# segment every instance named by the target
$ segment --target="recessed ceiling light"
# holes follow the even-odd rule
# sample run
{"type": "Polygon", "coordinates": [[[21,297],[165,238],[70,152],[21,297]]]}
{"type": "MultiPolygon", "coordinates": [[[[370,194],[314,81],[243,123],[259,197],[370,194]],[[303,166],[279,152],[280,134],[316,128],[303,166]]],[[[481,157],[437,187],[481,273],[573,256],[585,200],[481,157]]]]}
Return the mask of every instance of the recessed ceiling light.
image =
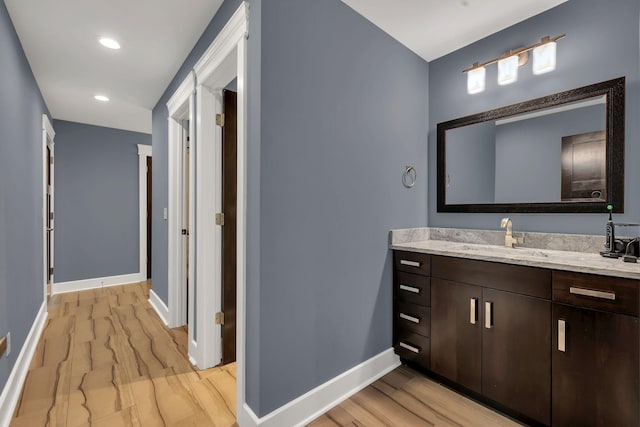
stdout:
{"type": "Polygon", "coordinates": [[[114,49],[115,50],[120,49],[120,45],[116,40],[109,38],[104,37],[99,39],[100,44],[110,49],[114,49]]]}
{"type": "Polygon", "coordinates": [[[107,96],[101,95],[95,95],[94,98],[95,99],[102,102],[106,102],[110,100],[107,96]]]}

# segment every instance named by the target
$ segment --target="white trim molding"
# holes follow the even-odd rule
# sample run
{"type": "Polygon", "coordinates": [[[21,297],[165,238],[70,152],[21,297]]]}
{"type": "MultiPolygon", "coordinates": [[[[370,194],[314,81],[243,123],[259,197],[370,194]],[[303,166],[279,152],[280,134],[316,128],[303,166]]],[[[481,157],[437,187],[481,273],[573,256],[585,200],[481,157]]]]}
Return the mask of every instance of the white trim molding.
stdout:
{"type": "Polygon", "coordinates": [[[153,289],[151,289],[149,295],[149,302],[165,325],[169,324],[168,320],[169,316],[169,309],[159,296],[155,293],[153,289]]]}
{"type": "Polygon", "coordinates": [[[149,230],[147,228],[147,191],[148,185],[147,172],[147,159],[152,156],[152,145],[137,144],[139,159],[139,270],[140,274],[144,274],[146,278],[148,260],[147,259],[147,238],[149,230]]]}
{"type": "MultiPolygon", "coordinates": [[[[194,215],[195,198],[194,200],[195,168],[191,167],[189,171],[189,185],[187,189],[184,179],[184,169],[187,163],[194,165],[194,149],[189,149],[189,159],[185,158],[184,140],[187,129],[191,148],[196,144],[194,116],[195,108],[195,78],[192,72],[182,83],[166,104],[169,112],[168,123],[168,287],[168,327],[175,327],[193,323],[194,290],[195,244],[196,237],[194,215]],[[187,210],[184,206],[185,192],[189,192],[189,219],[184,215],[187,210]],[[182,229],[186,229],[190,237],[188,251],[185,246],[182,229]],[[189,121],[188,128],[184,124],[189,121]],[[187,265],[192,266],[187,271],[187,265]],[[187,310],[190,316],[187,320],[187,310]]],[[[194,339],[193,328],[189,328],[189,343],[194,339]]],[[[188,353],[192,354],[191,346],[188,353]]]]}
{"type": "Polygon", "coordinates": [[[16,407],[28,370],[39,340],[47,320],[47,305],[44,301],[41,305],[27,337],[17,358],[3,390],[0,396],[0,426],[4,427],[9,425],[16,407]]]}
{"type": "MultiPolygon", "coordinates": [[[[237,240],[236,314],[236,414],[244,415],[245,400],[246,272],[246,201],[247,93],[246,89],[247,75],[247,46],[249,6],[245,0],[226,24],[194,67],[196,78],[197,107],[196,180],[196,222],[197,226],[196,249],[196,283],[198,298],[197,340],[199,360],[198,367],[204,369],[219,363],[221,353],[219,335],[220,327],[210,321],[220,306],[222,282],[221,269],[221,228],[211,220],[216,212],[221,212],[221,130],[214,124],[215,113],[222,113],[221,92],[233,79],[237,78],[237,240]]],[[[238,423],[244,427],[243,421],[239,418],[238,423]]]]}
{"type": "Polygon", "coordinates": [[[94,278],[72,281],[56,283],[52,284],[52,295],[63,293],[79,291],[128,284],[146,281],[146,270],[143,272],[98,278],[94,278]]]}
{"type": "Polygon", "coordinates": [[[244,427],[257,427],[304,426],[351,396],[374,382],[400,365],[400,361],[392,348],[377,355],[354,367],[262,417],[258,418],[246,402],[238,413],[238,424],[244,427]]]}

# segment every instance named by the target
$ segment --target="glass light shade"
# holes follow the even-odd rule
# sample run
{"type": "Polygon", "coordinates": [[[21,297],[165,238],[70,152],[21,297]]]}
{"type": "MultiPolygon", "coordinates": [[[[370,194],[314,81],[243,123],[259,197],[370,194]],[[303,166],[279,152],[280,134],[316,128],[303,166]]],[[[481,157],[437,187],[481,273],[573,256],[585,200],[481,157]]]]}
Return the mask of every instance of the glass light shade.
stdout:
{"type": "Polygon", "coordinates": [[[485,67],[479,67],[471,70],[467,72],[467,90],[469,94],[474,94],[479,93],[485,90],[485,83],[486,71],[485,67]]]}
{"type": "Polygon", "coordinates": [[[549,72],[554,70],[556,66],[556,42],[549,42],[533,49],[533,73],[537,75],[549,72]]]}
{"type": "Polygon", "coordinates": [[[514,55],[509,57],[502,59],[498,61],[498,85],[504,85],[509,84],[517,81],[519,59],[518,55],[514,55]]]}

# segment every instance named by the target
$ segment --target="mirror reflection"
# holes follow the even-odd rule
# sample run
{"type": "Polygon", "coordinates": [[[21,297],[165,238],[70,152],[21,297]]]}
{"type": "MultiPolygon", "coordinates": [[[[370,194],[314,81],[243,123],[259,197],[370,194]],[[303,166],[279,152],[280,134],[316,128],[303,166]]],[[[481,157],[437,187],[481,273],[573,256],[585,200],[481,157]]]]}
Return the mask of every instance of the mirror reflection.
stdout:
{"type": "Polygon", "coordinates": [[[607,201],[606,170],[606,96],[600,96],[525,113],[446,130],[446,204],[529,203],[607,201]]]}

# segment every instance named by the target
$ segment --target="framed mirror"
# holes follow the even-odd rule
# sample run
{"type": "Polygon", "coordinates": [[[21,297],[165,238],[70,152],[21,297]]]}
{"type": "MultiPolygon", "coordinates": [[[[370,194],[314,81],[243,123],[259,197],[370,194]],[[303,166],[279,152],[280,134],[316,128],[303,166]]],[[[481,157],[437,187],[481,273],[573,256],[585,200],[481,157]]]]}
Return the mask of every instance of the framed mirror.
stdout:
{"type": "Polygon", "coordinates": [[[518,213],[536,213],[607,212],[606,205],[611,204],[618,213],[624,212],[625,81],[624,77],[591,85],[437,124],[437,212],[518,213]]]}

